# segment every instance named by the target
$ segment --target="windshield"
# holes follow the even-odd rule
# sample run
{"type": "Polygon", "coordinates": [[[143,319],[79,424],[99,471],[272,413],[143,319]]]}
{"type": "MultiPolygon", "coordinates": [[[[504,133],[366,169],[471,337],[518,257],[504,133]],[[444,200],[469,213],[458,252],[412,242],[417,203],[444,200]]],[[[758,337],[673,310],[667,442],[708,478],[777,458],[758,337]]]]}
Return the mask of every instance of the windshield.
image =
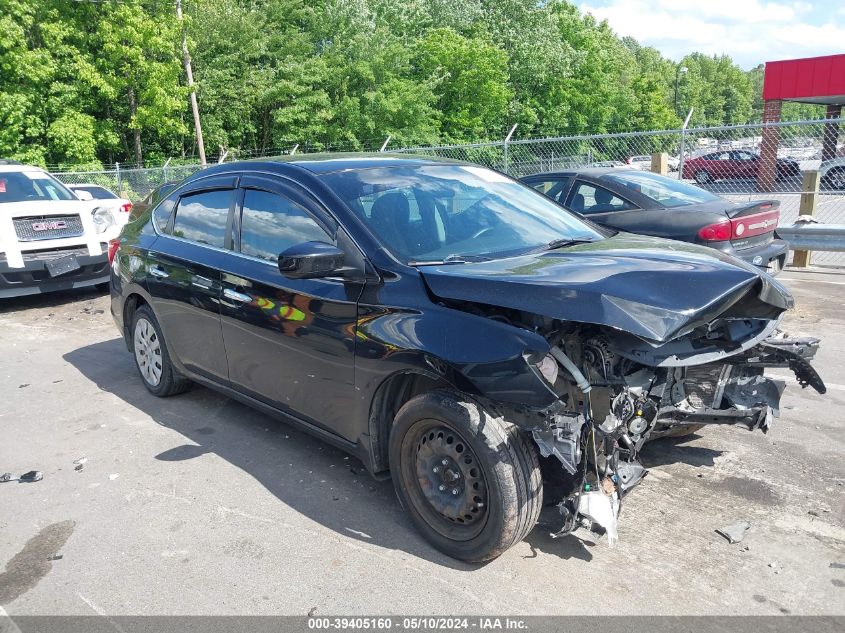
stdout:
{"type": "Polygon", "coordinates": [[[568,212],[531,188],[486,168],[460,165],[417,165],[342,171],[325,174],[321,178],[371,229],[397,258],[407,263],[422,263],[447,260],[476,259],[512,255],[569,241],[594,241],[606,236],[595,226],[568,212]]]}
{"type": "Polygon", "coordinates": [[[622,185],[639,193],[653,200],[664,207],[672,208],[701,203],[716,201],[720,198],[698,187],[657,174],[646,172],[626,172],[605,176],[607,180],[622,185]]]}
{"type": "Polygon", "coordinates": [[[33,201],[77,200],[76,196],[62,184],[47,174],[39,171],[24,171],[22,172],[6,172],[0,173],[0,203],[5,203],[33,201]]]}

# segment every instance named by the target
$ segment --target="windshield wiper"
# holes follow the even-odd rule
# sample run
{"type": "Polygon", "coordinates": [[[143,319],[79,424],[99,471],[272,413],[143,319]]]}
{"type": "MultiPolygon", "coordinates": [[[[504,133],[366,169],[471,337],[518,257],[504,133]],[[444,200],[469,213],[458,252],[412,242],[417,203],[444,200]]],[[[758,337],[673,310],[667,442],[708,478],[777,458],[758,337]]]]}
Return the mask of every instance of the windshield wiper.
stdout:
{"type": "Polygon", "coordinates": [[[576,237],[577,238],[561,238],[553,240],[540,250],[549,251],[565,247],[586,243],[591,243],[595,241],[594,239],[584,237],[580,238],[576,237]]]}
{"type": "Polygon", "coordinates": [[[421,261],[409,261],[408,265],[412,266],[429,265],[460,264],[475,262],[481,262],[488,261],[492,258],[486,256],[478,255],[465,255],[453,254],[439,260],[421,261]]]}

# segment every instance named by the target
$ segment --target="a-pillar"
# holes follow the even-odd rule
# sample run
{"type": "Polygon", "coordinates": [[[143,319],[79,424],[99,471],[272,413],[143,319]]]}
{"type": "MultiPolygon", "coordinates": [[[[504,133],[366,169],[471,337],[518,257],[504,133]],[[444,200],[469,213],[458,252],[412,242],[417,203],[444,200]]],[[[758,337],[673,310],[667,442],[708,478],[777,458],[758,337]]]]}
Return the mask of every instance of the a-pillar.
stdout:
{"type": "Polygon", "coordinates": [[[761,157],[760,168],[757,175],[757,187],[759,191],[767,192],[773,190],[777,174],[777,153],[779,142],[779,126],[766,126],[767,123],[776,123],[780,121],[782,101],[778,100],[765,100],[763,114],[763,127],[760,153],[761,157]]]}
{"type": "Polygon", "coordinates": [[[841,116],[842,110],[842,105],[838,105],[828,104],[826,110],[826,119],[837,119],[837,121],[826,123],[824,129],[824,135],[822,147],[822,161],[828,160],[835,157],[839,132],[839,124],[838,120],[841,116]]]}

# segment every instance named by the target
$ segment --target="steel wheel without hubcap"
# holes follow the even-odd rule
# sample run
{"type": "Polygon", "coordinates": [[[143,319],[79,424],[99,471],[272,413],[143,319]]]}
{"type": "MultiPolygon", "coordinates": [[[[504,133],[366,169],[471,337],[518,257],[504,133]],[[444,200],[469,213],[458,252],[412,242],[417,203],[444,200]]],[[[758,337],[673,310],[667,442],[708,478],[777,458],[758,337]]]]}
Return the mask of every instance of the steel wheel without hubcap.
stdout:
{"type": "Polygon", "coordinates": [[[160,341],[153,325],[146,318],[139,318],[135,326],[133,339],[135,358],[142,377],[148,384],[154,387],[160,383],[162,375],[162,354],[160,341]]]}
{"type": "Polygon", "coordinates": [[[831,170],[827,177],[827,179],[830,184],[831,188],[837,190],[841,189],[845,189],[845,168],[843,169],[835,169],[831,170]]]}
{"type": "Polygon", "coordinates": [[[401,448],[403,455],[402,479],[412,504],[432,528],[449,539],[461,541],[468,540],[478,535],[484,527],[488,516],[487,485],[483,469],[469,445],[459,433],[440,421],[421,420],[404,437],[401,448]]]}

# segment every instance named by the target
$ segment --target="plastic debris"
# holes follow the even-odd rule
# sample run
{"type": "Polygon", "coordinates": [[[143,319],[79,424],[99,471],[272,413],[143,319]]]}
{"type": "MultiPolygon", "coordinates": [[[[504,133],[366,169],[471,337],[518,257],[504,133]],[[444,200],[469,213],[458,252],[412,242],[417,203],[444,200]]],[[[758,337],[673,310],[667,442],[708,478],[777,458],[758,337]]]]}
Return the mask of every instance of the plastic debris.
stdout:
{"type": "Polygon", "coordinates": [[[7,472],[0,475],[0,482],[4,482],[17,481],[23,483],[30,483],[39,481],[43,479],[43,473],[40,471],[32,470],[17,476],[15,476],[7,472]]]}
{"type": "Polygon", "coordinates": [[[618,504],[618,498],[615,492],[612,497],[598,490],[583,493],[580,497],[578,508],[578,513],[605,529],[610,547],[614,546],[618,540],[617,524],[618,504]]]}
{"type": "Polygon", "coordinates": [[[735,523],[716,530],[716,532],[728,540],[732,544],[741,542],[744,538],[745,532],[751,528],[751,524],[746,521],[742,521],[735,523]]]}
{"type": "Polygon", "coordinates": [[[119,477],[119,473],[114,473],[109,475],[109,480],[111,481],[115,480],[119,477]]]}

